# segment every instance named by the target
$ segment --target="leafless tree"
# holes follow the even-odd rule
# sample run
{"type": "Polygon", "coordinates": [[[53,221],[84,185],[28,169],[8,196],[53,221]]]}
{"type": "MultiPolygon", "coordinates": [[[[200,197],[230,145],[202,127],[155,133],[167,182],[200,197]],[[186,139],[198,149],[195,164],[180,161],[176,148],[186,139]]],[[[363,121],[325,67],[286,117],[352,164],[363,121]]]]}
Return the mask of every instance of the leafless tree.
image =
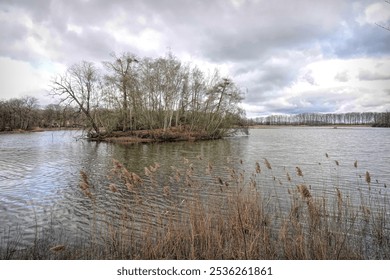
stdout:
{"type": "Polygon", "coordinates": [[[134,73],[132,70],[132,65],[139,62],[135,55],[128,53],[123,53],[120,57],[113,53],[112,56],[114,60],[113,62],[107,61],[103,63],[108,71],[109,73],[105,77],[106,81],[116,86],[119,90],[121,94],[122,106],[122,130],[124,131],[128,130],[128,128],[132,129],[132,118],[133,112],[131,103],[129,107],[129,98],[133,99],[133,103],[135,103],[134,98],[135,97],[130,95],[132,94],[131,89],[135,82],[134,77],[134,73]]]}
{"type": "Polygon", "coordinates": [[[98,136],[100,133],[99,126],[96,115],[97,109],[99,105],[100,91],[101,89],[100,76],[98,71],[94,64],[90,62],[83,61],[70,67],[63,75],[58,75],[53,79],[51,87],[51,95],[58,96],[61,98],[61,103],[65,103],[70,104],[75,103],[79,109],[86,117],[89,126],[98,136]]]}

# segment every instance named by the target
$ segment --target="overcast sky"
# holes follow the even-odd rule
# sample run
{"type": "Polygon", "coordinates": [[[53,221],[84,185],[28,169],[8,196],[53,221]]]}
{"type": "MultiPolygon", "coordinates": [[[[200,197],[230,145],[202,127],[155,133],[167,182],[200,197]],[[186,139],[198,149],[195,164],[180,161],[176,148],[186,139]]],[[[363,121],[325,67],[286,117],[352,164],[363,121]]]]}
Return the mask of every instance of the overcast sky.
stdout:
{"type": "Polygon", "coordinates": [[[219,68],[222,73],[232,78],[246,94],[243,105],[248,117],[287,113],[318,112],[390,111],[390,32],[377,25],[390,26],[390,5],[384,1],[364,0],[355,1],[347,0],[174,0],[81,0],[77,1],[67,0],[0,0],[0,100],[27,95],[36,96],[42,105],[52,102],[46,94],[50,80],[55,74],[63,72],[69,65],[84,60],[99,62],[110,59],[110,53],[131,52],[140,57],[161,57],[171,50],[181,61],[192,61],[205,69],[219,68]]]}

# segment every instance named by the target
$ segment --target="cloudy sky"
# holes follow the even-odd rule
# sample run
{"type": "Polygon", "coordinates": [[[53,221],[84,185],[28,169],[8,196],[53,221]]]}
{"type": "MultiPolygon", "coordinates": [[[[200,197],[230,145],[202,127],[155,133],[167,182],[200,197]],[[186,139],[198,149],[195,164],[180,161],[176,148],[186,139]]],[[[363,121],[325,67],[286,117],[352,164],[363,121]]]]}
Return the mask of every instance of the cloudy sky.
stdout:
{"type": "Polygon", "coordinates": [[[98,63],[110,59],[110,53],[132,52],[140,57],[157,57],[172,51],[181,61],[192,61],[205,69],[218,68],[225,75],[231,77],[246,94],[243,105],[249,117],[288,113],[319,112],[390,111],[390,32],[377,25],[390,26],[390,4],[384,1],[364,0],[355,1],[349,0],[167,0],[77,0],[0,0],[0,100],[28,95],[36,96],[42,105],[52,102],[47,95],[49,81],[55,74],[63,72],[70,64],[86,60],[98,63]]]}

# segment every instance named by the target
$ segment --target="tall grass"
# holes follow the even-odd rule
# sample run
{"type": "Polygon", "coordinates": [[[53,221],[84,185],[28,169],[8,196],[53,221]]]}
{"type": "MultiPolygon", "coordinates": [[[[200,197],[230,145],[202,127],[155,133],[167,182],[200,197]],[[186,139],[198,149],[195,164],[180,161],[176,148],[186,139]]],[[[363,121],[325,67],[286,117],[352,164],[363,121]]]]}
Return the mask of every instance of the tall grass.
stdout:
{"type": "MultiPolygon", "coordinates": [[[[55,259],[298,259],[390,259],[390,229],[388,225],[388,202],[386,196],[376,196],[371,192],[361,192],[360,203],[343,193],[342,186],[329,186],[333,191],[325,193],[314,192],[300,167],[296,167],[296,177],[286,171],[286,180],[275,178],[271,163],[264,158],[264,169],[258,161],[253,165],[253,171],[239,169],[243,162],[229,165],[225,174],[218,173],[212,164],[199,157],[195,162],[185,159],[176,166],[171,166],[170,173],[162,172],[158,163],[145,167],[144,174],[137,174],[129,170],[121,163],[115,160],[106,185],[93,186],[87,173],[80,171],[80,191],[89,202],[90,227],[84,239],[76,244],[54,243],[40,249],[45,250],[44,258],[55,259]],[[264,178],[271,176],[271,189],[264,185],[264,178]]],[[[371,175],[366,171],[364,180],[359,187],[371,189],[371,175]]],[[[2,251],[2,257],[8,256],[6,251],[2,251]]],[[[12,258],[24,257],[16,254],[12,258]]],[[[339,162],[335,161],[336,167],[339,168],[339,162]]],[[[33,258],[30,254],[23,258],[33,258]]]]}

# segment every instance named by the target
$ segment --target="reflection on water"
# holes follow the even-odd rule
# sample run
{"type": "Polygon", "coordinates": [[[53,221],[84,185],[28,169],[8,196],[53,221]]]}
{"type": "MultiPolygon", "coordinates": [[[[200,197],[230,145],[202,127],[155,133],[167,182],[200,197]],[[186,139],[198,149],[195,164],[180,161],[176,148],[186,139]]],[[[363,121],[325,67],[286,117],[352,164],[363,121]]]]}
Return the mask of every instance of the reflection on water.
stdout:
{"type": "MultiPolygon", "coordinates": [[[[334,187],[342,187],[342,191],[357,201],[361,192],[373,192],[384,197],[388,195],[387,186],[390,186],[390,130],[370,128],[343,128],[335,130],[328,128],[285,128],[252,130],[248,137],[236,137],[214,141],[119,145],[91,142],[80,140],[80,131],[62,131],[21,134],[0,135],[0,216],[1,224],[0,233],[1,243],[5,243],[10,239],[15,238],[15,231],[23,236],[18,236],[25,244],[35,239],[36,227],[52,229],[57,227],[69,238],[78,238],[88,231],[93,210],[90,202],[81,192],[79,186],[81,169],[89,174],[91,183],[99,195],[106,195],[108,181],[107,176],[113,167],[112,158],[122,162],[129,170],[144,177],[145,168],[159,162],[162,174],[172,174],[172,166],[180,168],[189,163],[197,170],[203,171],[210,165],[215,176],[208,176],[203,172],[198,172],[201,180],[211,186],[217,186],[216,175],[228,177],[229,168],[235,167],[250,176],[255,170],[255,163],[259,162],[262,172],[258,179],[263,181],[257,186],[267,190],[270,195],[277,196],[281,205],[288,200],[286,187],[291,185],[288,176],[295,182],[303,182],[310,185],[311,191],[328,194],[334,194],[334,187]],[[372,178],[369,191],[365,181],[366,170],[370,172],[372,178]],[[297,165],[302,169],[304,177],[297,176],[296,170],[297,165]],[[269,161],[272,169],[266,168],[265,158],[269,161]],[[358,167],[353,166],[357,159],[358,167]]],[[[166,202],[156,193],[148,189],[144,193],[155,207],[148,210],[150,215],[166,202]]],[[[156,177],[159,185],[163,186],[169,183],[167,176],[156,177]]],[[[217,196],[219,188],[210,188],[204,196],[217,196]]],[[[185,198],[185,193],[177,191],[176,203],[185,198]]],[[[115,202],[107,198],[105,207],[115,202]]]]}

